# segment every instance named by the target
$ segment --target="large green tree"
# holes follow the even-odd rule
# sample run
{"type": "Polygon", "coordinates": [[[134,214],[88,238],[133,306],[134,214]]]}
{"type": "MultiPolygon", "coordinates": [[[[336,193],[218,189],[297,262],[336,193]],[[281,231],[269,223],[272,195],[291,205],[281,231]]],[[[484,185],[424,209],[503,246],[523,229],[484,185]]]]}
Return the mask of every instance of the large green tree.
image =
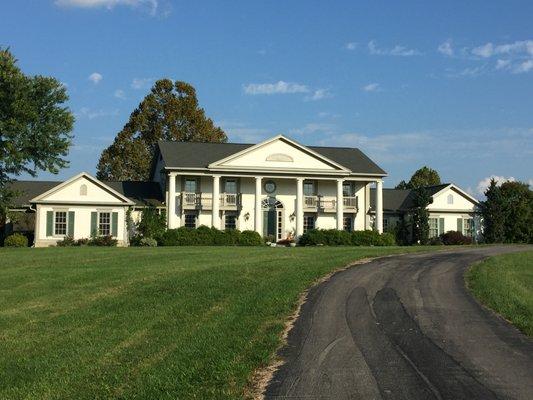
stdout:
{"type": "Polygon", "coordinates": [[[40,171],[47,171],[55,174],[62,168],[68,165],[67,156],[72,137],[70,133],[75,119],[65,103],[68,99],[65,87],[55,78],[38,75],[34,76],[25,75],[17,65],[17,61],[9,49],[0,48],[0,214],[4,216],[13,195],[7,186],[12,178],[24,173],[34,176],[40,171]]]}
{"type": "Polygon", "coordinates": [[[503,196],[502,197],[501,189],[495,180],[491,179],[490,184],[485,192],[486,200],[481,202],[481,209],[484,227],[483,232],[484,241],[488,243],[500,243],[504,242],[505,236],[505,216],[503,196]]]}
{"type": "Polygon", "coordinates": [[[133,112],[130,116],[129,120],[109,147],[105,149],[101,155],[97,169],[97,175],[98,179],[115,180],[150,180],[150,167],[153,154],[158,141],[163,140],[172,141],[225,142],[227,138],[223,130],[215,125],[211,119],[206,117],[204,110],[199,107],[195,89],[188,83],[166,79],[156,81],[150,92],[133,112]]]}
{"type": "Polygon", "coordinates": [[[425,166],[416,171],[411,177],[409,181],[407,182],[403,180],[396,186],[396,189],[415,189],[420,187],[436,185],[441,184],[441,180],[439,175],[437,171],[425,166]]]}
{"type": "Polygon", "coordinates": [[[424,245],[429,243],[429,212],[427,207],[432,203],[432,199],[428,191],[424,187],[414,188],[413,195],[412,224],[413,242],[424,245]]]}

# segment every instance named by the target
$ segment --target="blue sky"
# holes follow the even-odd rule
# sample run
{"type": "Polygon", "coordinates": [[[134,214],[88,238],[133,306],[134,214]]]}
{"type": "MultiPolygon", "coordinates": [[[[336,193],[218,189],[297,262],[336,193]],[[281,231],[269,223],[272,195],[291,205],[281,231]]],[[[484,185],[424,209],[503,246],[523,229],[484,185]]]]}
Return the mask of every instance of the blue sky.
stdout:
{"type": "MultiPolygon", "coordinates": [[[[19,0],[3,2],[1,13],[0,46],[10,46],[25,73],[53,75],[67,85],[71,109],[76,115],[74,145],[69,156],[72,165],[58,174],[61,179],[83,170],[93,173],[101,150],[110,144],[155,79],[166,77],[192,83],[207,114],[236,142],[256,142],[282,132],[303,144],[359,147],[390,173],[385,186],[392,186],[424,164],[437,169],[444,181],[452,181],[479,197],[479,189],[490,175],[531,181],[533,174],[533,1],[371,1],[239,1],[95,0],[19,0]]],[[[55,178],[47,174],[39,174],[40,179],[55,178]]]]}

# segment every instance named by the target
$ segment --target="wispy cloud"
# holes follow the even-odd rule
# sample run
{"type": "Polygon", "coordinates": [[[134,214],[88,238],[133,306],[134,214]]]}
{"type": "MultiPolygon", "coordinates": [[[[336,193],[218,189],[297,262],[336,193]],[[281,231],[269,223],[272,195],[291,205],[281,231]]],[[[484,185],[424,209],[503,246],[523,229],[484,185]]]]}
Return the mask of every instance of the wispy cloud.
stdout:
{"type": "Polygon", "coordinates": [[[411,49],[401,45],[396,45],[392,48],[382,48],[378,47],[377,43],[374,39],[368,43],[369,54],[374,55],[397,56],[401,56],[405,57],[421,55],[422,53],[416,49],[411,49]]]}
{"type": "Polygon", "coordinates": [[[118,116],[119,114],[119,110],[117,109],[109,111],[103,110],[92,110],[91,108],[87,107],[82,107],[79,111],[75,113],[76,117],[81,118],[86,118],[90,120],[97,118],[118,116]]]}
{"type": "Polygon", "coordinates": [[[494,57],[498,57],[494,69],[502,71],[509,71],[517,74],[529,72],[533,70],[533,40],[521,40],[523,41],[518,41],[496,45],[491,42],[472,48],[469,52],[472,56],[482,59],[489,59],[494,57]]]}
{"type": "Polygon", "coordinates": [[[102,82],[103,77],[100,73],[96,72],[91,73],[88,78],[93,84],[98,84],[101,80],[102,82]]]}
{"type": "Polygon", "coordinates": [[[301,127],[290,129],[289,132],[290,135],[299,136],[311,135],[316,133],[320,133],[322,135],[326,134],[329,135],[333,134],[337,129],[334,124],[324,123],[309,123],[301,127]]]}
{"type": "Polygon", "coordinates": [[[352,51],[357,49],[358,45],[358,43],[354,42],[349,42],[344,45],[345,49],[352,51]]]}
{"type": "Polygon", "coordinates": [[[258,143],[274,135],[274,133],[270,130],[265,128],[261,128],[251,127],[246,124],[242,122],[234,121],[222,121],[217,123],[226,133],[232,142],[258,143]]]}
{"type": "Polygon", "coordinates": [[[486,190],[489,186],[492,179],[494,179],[496,182],[498,186],[505,182],[509,181],[513,182],[517,180],[513,177],[507,177],[495,175],[491,175],[479,181],[477,185],[477,191],[480,195],[484,195],[486,190]]]}
{"type": "Polygon", "coordinates": [[[306,93],[310,92],[310,89],[305,85],[297,83],[280,81],[273,83],[251,83],[243,86],[244,93],[248,95],[264,95],[283,94],[306,93]]]}
{"type": "Polygon", "coordinates": [[[117,6],[128,6],[134,8],[143,8],[147,10],[151,15],[155,15],[157,12],[159,4],[158,5],[158,0],[55,0],[55,5],[65,7],[92,8],[101,8],[112,9],[117,6]]]}
{"type": "Polygon", "coordinates": [[[134,78],[131,83],[130,87],[136,90],[146,89],[150,88],[154,80],[153,78],[134,78]]]}
{"type": "Polygon", "coordinates": [[[116,89],[114,93],[114,97],[124,100],[126,99],[126,97],[125,92],[121,89],[116,89]]]}
{"type": "Polygon", "coordinates": [[[313,92],[313,94],[304,98],[305,101],[316,101],[324,99],[334,97],[328,89],[318,89],[313,92]]]}
{"type": "Polygon", "coordinates": [[[368,92],[374,92],[381,91],[381,87],[380,87],[379,83],[370,83],[362,87],[362,90],[368,92]]]}
{"type": "Polygon", "coordinates": [[[452,41],[453,40],[449,39],[439,45],[437,49],[439,53],[440,53],[446,56],[451,57],[454,55],[454,51],[452,41]]]}

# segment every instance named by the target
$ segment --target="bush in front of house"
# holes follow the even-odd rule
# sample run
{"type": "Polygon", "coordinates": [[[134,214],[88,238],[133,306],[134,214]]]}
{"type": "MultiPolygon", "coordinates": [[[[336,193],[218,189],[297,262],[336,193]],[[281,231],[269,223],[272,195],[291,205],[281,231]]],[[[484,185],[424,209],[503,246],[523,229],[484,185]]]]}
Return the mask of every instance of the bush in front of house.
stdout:
{"type": "Polygon", "coordinates": [[[396,244],[394,235],[390,233],[384,233],[380,234],[376,231],[367,230],[365,231],[356,231],[350,232],[333,229],[315,229],[310,230],[300,237],[299,244],[304,246],[319,245],[336,246],[340,245],[365,246],[392,246],[396,244]]]}
{"type": "Polygon", "coordinates": [[[138,246],[145,247],[157,247],[158,244],[156,240],[152,238],[148,237],[144,237],[139,240],[139,242],[138,246]]]}
{"type": "Polygon", "coordinates": [[[183,227],[175,229],[170,229],[163,233],[158,243],[160,246],[183,246],[206,245],[217,245],[252,246],[262,245],[263,241],[261,237],[257,232],[253,231],[226,230],[222,231],[215,228],[205,226],[201,226],[195,229],[183,227]]]}
{"type": "Polygon", "coordinates": [[[28,238],[22,234],[18,233],[15,233],[8,236],[4,239],[4,246],[7,247],[15,247],[19,248],[24,247],[28,247],[28,238]]]}
{"type": "Polygon", "coordinates": [[[118,242],[115,238],[114,240],[111,235],[108,235],[104,236],[97,236],[90,239],[87,243],[88,246],[92,246],[111,247],[116,247],[118,242]]]}
{"type": "Polygon", "coordinates": [[[468,245],[472,244],[472,238],[464,235],[460,232],[456,231],[449,231],[440,235],[441,242],[445,245],[468,245]]]}
{"type": "Polygon", "coordinates": [[[67,247],[76,246],[78,245],[77,241],[73,239],[74,238],[68,235],[64,237],[63,240],[57,242],[56,245],[56,246],[61,247],[67,247]]]}

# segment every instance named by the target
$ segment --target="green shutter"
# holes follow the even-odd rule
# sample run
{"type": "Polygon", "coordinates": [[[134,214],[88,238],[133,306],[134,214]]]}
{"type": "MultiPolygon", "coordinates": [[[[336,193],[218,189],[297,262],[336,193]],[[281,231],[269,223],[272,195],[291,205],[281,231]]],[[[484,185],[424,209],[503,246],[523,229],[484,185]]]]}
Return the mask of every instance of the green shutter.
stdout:
{"type": "Polygon", "coordinates": [[[446,232],[444,232],[445,227],[444,222],[444,218],[439,218],[439,235],[446,232]]]}
{"type": "Polygon", "coordinates": [[[75,212],[73,211],[69,211],[68,214],[68,227],[67,232],[68,236],[72,237],[73,239],[74,235],[74,228],[75,216],[75,212]]]}
{"type": "Polygon", "coordinates": [[[97,212],[91,212],[91,228],[90,233],[91,237],[95,237],[98,235],[97,224],[97,212]]]}
{"type": "Polygon", "coordinates": [[[457,231],[463,233],[463,220],[462,218],[458,218],[457,221],[457,231]]]}
{"type": "Polygon", "coordinates": [[[113,212],[112,215],[112,221],[111,219],[112,227],[111,225],[112,236],[115,237],[118,235],[118,212],[113,212]]]}
{"type": "Polygon", "coordinates": [[[47,211],[46,216],[47,219],[45,220],[47,221],[46,226],[46,236],[53,236],[53,211],[47,211]]]}

